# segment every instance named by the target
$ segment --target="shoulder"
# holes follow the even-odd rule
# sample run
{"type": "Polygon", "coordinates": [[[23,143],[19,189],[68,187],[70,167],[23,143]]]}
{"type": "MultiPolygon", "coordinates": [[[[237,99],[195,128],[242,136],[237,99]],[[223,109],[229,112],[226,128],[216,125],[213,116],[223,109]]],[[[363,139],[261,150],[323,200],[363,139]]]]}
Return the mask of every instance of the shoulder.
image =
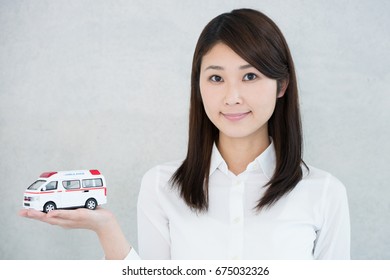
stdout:
{"type": "Polygon", "coordinates": [[[141,188],[143,188],[149,186],[149,187],[156,186],[165,186],[169,185],[169,182],[171,178],[176,171],[180,166],[183,162],[180,160],[175,160],[177,161],[173,161],[165,163],[155,166],[147,171],[144,175],[142,179],[141,188]]]}
{"type": "Polygon", "coordinates": [[[321,169],[312,166],[308,166],[309,170],[307,171],[304,166],[304,174],[302,180],[299,185],[303,188],[311,191],[317,193],[320,197],[330,199],[342,198],[346,196],[346,188],[344,184],[336,177],[330,173],[321,169]]]}
{"type": "Polygon", "coordinates": [[[143,179],[144,180],[162,178],[171,177],[176,171],[180,166],[183,162],[181,160],[178,160],[169,162],[157,165],[150,169],[144,174],[143,179]]]}
{"type": "Polygon", "coordinates": [[[337,178],[335,176],[328,172],[318,168],[312,166],[308,166],[309,170],[304,170],[303,178],[302,180],[307,182],[311,184],[326,186],[333,188],[341,188],[341,189],[345,188],[344,184],[337,178]]]}
{"type": "Polygon", "coordinates": [[[139,211],[142,208],[144,212],[153,211],[149,209],[157,209],[156,212],[158,212],[162,209],[159,208],[164,202],[175,194],[174,190],[171,186],[170,180],[172,176],[177,169],[181,165],[181,161],[175,161],[158,165],[148,170],[144,175],[141,182],[141,185],[138,197],[138,207],[139,211]]]}

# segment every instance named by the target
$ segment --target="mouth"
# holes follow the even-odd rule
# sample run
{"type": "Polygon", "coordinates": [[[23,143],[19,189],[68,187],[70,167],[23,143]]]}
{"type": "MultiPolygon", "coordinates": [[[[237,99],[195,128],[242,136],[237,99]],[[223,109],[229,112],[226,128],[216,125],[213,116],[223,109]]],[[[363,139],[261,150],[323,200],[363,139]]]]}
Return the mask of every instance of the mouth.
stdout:
{"type": "Polygon", "coordinates": [[[247,111],[249,112],[237,113],[221,113],[225,118],[231,121],[238,121],[243,119],[251,113],[251,111],[247,111]]]}

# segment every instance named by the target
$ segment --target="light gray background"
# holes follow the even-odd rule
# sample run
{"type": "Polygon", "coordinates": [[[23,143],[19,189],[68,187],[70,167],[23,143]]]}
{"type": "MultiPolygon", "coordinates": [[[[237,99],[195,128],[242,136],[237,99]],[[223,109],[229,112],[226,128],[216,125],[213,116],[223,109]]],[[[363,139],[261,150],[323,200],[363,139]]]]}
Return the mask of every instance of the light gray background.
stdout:
{"type": "Polygon", "coordinates": [[[0,259],[100,259],[104,255],[94,233],[83,230],[67,230],[19,217],[16,212],[21,208],[24,189],[44,171],[98,168],[105,174],[109,187],[109,208],[116,214],[129,240],[136,246],[136,202],[142,175],[156,164],[184,157],[186,149],[191,60],[196,40],[206,23],[217,15],[235,8],[250,7],[263,11],[277,23],[285,35],[295,60],[301,97],[306,162],[331,172],[346,185],[349,197],[352,228],[352,259],[390,259],[389,119],[390,51],[390,1],[270,1],[157,1],[95,1],[42,1],[0,0],[0,202],[0,259]]]}

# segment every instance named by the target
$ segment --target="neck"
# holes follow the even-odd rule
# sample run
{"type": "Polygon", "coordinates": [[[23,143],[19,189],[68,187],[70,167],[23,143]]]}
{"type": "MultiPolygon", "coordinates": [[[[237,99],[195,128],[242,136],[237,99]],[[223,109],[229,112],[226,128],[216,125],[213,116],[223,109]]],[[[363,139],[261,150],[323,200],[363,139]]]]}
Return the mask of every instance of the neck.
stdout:
{"type": "Polygon", "coordinates": [[[247,166],[253,161],[262,153],[263,153],[270,144],[270,141],[268,135],[262,137],[258,137],[250,139],[240,138],[231,138],[220,134],[218,144],[218,148],[221,154],[228,166],[228,169],[236,175],[238,175],[246,170],[247,166]]]}

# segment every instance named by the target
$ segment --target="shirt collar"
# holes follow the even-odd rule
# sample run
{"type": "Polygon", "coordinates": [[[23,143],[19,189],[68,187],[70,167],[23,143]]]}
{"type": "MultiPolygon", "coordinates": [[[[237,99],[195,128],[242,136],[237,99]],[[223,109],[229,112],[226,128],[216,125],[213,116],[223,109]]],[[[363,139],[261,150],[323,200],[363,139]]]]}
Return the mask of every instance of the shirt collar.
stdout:
{"type": "Polygon", "coordinates": [[[228,173],[228,170],[227,165],[219,151],[215,143],[213,145],[211,160],[210,165],[210,175],[212,175],[215,170],[219,169],[226,174],[228,173]]]}
{"type": "Polygon", "coordinates": [[[274,144],[271,138],[271,142],[270,144],[264,152],[258,156],[255,160],[260,166],[261,169],[266,176],[270,181],[273,176],[276,168],[276,154],[274,144]]]}
{"type": "MultiPolygon", "coordinates": [[[[271,179],[274,174],[276,166],[276,156],[274,144],[271,138],[271,143],[264,152],[257,157],[253,162],[248,165],[247,170],[253,170],[260,169],[260,172],[264,173],[269,180],[271,179]]],[[[227,165],[219,151],[215,143],[214,142],[212,153],[210,165],[210,176],[219,168],[223,173],[228,174],[228,169],[227,165]]]]}

